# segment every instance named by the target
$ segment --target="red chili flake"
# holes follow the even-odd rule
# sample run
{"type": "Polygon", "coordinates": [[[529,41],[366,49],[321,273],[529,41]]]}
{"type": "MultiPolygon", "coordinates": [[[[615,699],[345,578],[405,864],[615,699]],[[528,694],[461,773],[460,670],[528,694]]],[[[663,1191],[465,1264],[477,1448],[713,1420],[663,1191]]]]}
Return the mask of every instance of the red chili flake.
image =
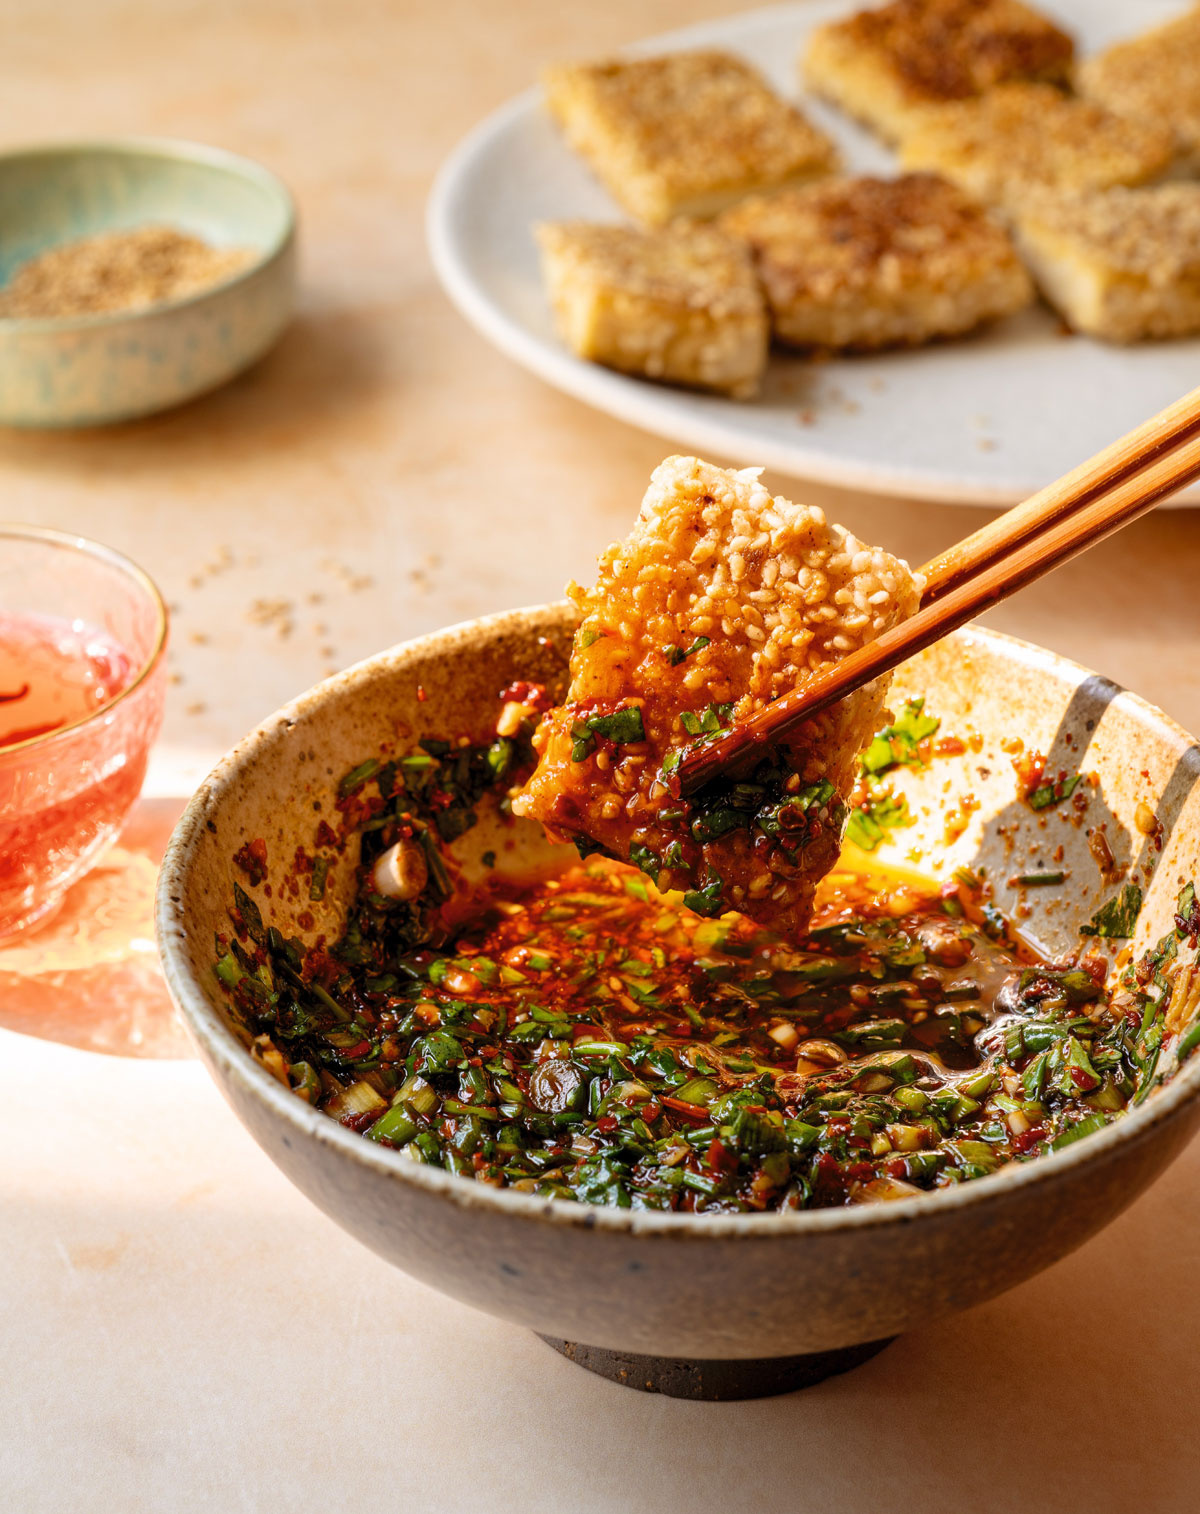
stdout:
{"type": "Polygon", "coordinates": [[[819,1154],[814,1164],[814,1186],[818,1192],[830,1197],[841,1190],[843,1186],[841,1170],[837,1160],[830,1151],[819,1154]]]}
{"type": "Polygon", "coordinates": [[[904,1159],[894,1159],[889,1161],[885,1165],[885,1171],[890,1175],[898,1179],[906,1179],[908,1170],[904,1159]]]}
{"type": "Polygon", "coordinates": [[[423,686],[418,684],[416,691],[416,696],[419,702],[426,702],[428,696],[423,686]]]}
{"type": "Polygon", "coordinates": [[[846,1169],[846,1175],[853,1180],[860,1181],[868,1181],[875,1176],[875,1170],[869,1162],[859,1161],[848,1165],[846,1169]]]}
{"type": "Polygon", "coordinates": [[[652,1123],[657,1120],[662,1112],[661,1105],[653,1101],[643,1105],[642,1112],[642,1118],[648,1123],[652,1123]]]}
{"type": "Polygon", "coordinates": [[[315,846],[322,847],[337,845],[338,836],[323,818],[316,829],[315,846]]]}
{"type": "Polygon", "coordinates": [[[708,1148],[706,1160],[709,1167],[718,1172],[727,1173],[736,1170],[738,1163],[736,1155],[728,1150],[719,1137],[713,1139],[708,1148]]]}
{"type": "Polygon", "coordinates": [[[266,843],[261,837],[248,842],[235,853],[233,861],[247,876],[252,886],[258,886],[265,879],[268,863],[266,843]]]}
{"type": "Polygon", "coordinates": [[[357,1112],[352,1112],[343,1116],[340,1121],[343,1126],[357,1133],[362,1133],[374,1123],[378,1117],[378,1111],[357,1112]]]}
{"type": "Polygon", "coordinates": [[[326,985],[335,981],[342,971],[341,965],[331,957],[318,942],[305,956],[301,970],[301,976],[304,981],[318,981],[326,985]]]}
{"type": "Polygon", "coordinates": [[[472,1157],[472,1161],[473,1169],[477,1172],[487,1165],[487,1159],[482,1152],[476,1151],[472,1157]]]}
{"type": "Polygon", "coordinates": [[[1080,1090],[1087,1091],[1098,1085],[1097,1080],[1090,1076],[1084,1069],[1073,1066],[1069,1069],[1072,1080],[1080,1090]]]}
{"type": "Polygon", "coordinates": [[[312,928],[315,922],[313,916],[307,911],[303,911],[297,918],[297,925],[303,930],[308,930],[312,928]]]}
{"type": "Polygon", "coordinates": [[[1012,766],[1017,776],[1021,794],[1025,796],[1037,789],[1042,782],[1047,760],[1045,754],[1035,751],[1030,753],[1020,755],[1012,759],[1012,766]]]}
{"type": "Polygon", "coordinates": [[[1086,956],[1079,964],[1082,968],[1092,979],[1097,986],[1101,986],[1105,983],[1107,976],[1107,965],[1103,957],[1096,956],[1086,956]]]}
{"type": "Polygon", "coordinates": [[[618,1127],[618,1120],[612,1116],[604,1116],[597,1119],[595,1128],[602,1134],[609,1134],[615,1131],[618,1127]]]}
{"type": "Polygon", "coordinates": [[[663,1106],[672,1110],[699,1124],[707,1123],[709,1117],[706,1109],[669,1096],[664,1096],[660,1099],[663,1106]]]}
{"type": "Polygon", "coordinates": [[[692,1037],[693,1029],[689,1021],[679,1021],[672,1024],[668,1024],[666,1028],[668,1034],[676,1038],[686,1039],[692,1037]]]}
{"type": "Polygon", "coordinates": [[[952,756],[965,754],[967,750],[967,745],[962,739],[952,736],[948,736],[938,739],[933,745],[933,753],[938,756],[952,756]]]}
{"type": "Polygon", "coordinates": [[[549,708],[552,702],[549,694],[544,685],[517,679],[501,691],[498,697],[503,702],[512,702],[528,705],[539,711],[543,711],[549,708]]]}
{"type": "Polygon", "coordinates": [[[1032,1127],[1028,1130],[1013,1136],[1012,1141],[1013,1149],[1022,1154],[1038,1145],[1045,1139],[1045,1127],[1040,1124],[1032,1127]]]}

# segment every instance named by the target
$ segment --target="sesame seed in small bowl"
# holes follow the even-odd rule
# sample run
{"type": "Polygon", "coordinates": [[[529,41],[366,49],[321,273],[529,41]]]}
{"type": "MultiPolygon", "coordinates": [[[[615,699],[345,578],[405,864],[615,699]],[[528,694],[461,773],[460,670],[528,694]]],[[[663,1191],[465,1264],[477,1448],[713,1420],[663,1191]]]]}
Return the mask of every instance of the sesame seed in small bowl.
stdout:
{"type": "Polygon", "coordinates": [[[74,427],[112,423],[164,410],[222,385],[263,356],[278,339],[291,317],[294,299],[295,210],[289,192],[280,180],[259,164],[220,149],[166,139],[126,138],[18,149],[0,156],[0,426],[74,427]]]}

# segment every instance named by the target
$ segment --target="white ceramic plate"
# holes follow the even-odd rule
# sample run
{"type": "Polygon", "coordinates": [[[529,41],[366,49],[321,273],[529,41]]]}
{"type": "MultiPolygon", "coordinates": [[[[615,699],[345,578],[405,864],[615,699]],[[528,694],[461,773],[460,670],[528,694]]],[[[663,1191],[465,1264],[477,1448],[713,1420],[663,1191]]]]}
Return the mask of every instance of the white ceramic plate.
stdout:
{"type": "MultiPolygon", "coordinates": [[[[815,363],[784,355],[773,356],[763,396],[748,403],[698,395],[630,378],[578,360],[558,341],[542,290],[530,227],[537,220],[573,217],[620,219],[620,210],[558,136],[533,88],[488,118],[455,151],[438,176],[429,205],[429,240],[438,277],[462,313],[496,346],[548,382],[606,413],[693,450],[809,479],[896,496],[972,504],[1008,504],[1052,480],[1200,382],[1200,340],[1187,340],[1120,349],[1061,334],[1054,315],[1033,309],[975,337],[927,349],[815,363]]],[[[720,45],[749,57],[785,94],[796,95],[795,58],[813,26],[857,8],[852,0],[805,0],[699,25],[646,43],[633,51],[650,52],[682,46],[720,45]]],[[[1072,31],[1083,54],[1178,12],[1182,0],[1053,0],[1042,6],[1072,31]]],[[[837,140],[853,170],[895,172],[894,158],[866,132],[810,98],[804,106],[837,140]]],[[[1200,503],[1200,488],[1184,497],[1200,503]]]]}

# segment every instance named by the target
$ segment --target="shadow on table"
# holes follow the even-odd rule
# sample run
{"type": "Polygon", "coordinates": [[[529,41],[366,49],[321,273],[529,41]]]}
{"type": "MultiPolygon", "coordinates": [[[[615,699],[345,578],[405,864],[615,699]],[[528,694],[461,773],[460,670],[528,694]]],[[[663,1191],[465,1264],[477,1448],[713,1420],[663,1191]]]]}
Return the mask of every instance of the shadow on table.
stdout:
{"type": "Polygon", "coordinates": [[[562,1483],[595,1490],[570,1508],[635,1508],[634,1488],[654,1489],[646,1504],[662,1514],[693,1514],[699,1507],[746,1514],[773,1509],[869,1514],[888,1508],[1002,1514],[1018,1509],[1059,1514],[1111,1514],[1139,1508],[1169,1514],[1195,1510],[1200,1461],[1190,1385],[1200,1344],[1200,1319],[1192,1303],[1199,1250],[1185,1162],[1105,1234],[1066,1261],[1004,1298],[899,1340],[873,1361],[849,1374],[784,1398],[723,1405],[662,1400],[607,1384],[585,1388],[551,1357],[545,1365],[551,1392],[597,1429],[557,1471],[562,1483]],[[600,1440],[614,1453],[607,1467],[600,1440]]]}
{"type": "Polygon", "coordinates": [[[272,351],[241,376],[207,395],[146,419],[69,431],[28,431],[0,428],[0,455],[31,469],[76,473],[81,463],[131,474],[170,467],[211,466],[215,455],[231,460],[299,444],[317,431],[336,432],[379,422],[374,400],[384,390],[386,368],[395,364],[398,345],[386,315],[367,306],[300,312],[272,351]]]}
{"type": "Polygon", "coordinates": [[[170,999],[155,947],[153,908],[156,876],[167,841],[186,803],[184,799],[141,799],[115,844],[88,873],[71,887],[57,912],[37,928],[0,946],[0,1028],[113,1056],[164,1058],[192,1057],[196,1054],[170,999]]]}

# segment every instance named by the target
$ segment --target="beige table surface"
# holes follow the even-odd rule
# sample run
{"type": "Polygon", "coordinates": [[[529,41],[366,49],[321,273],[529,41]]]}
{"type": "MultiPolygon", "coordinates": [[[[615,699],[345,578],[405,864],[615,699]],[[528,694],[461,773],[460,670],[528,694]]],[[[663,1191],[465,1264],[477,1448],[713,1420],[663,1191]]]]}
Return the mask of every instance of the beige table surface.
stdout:
{"type": "MultiPolygon", "coordinates": [[[[297,1195],[244,1134],[196,1064],[113,1060],[0,1031],[0,1510],[296,1511],[330,1507],[441,1510],[757,1510],[1188,1511],[1200,1505],[1195,1372],[1200,1333],[1199,1147],[1103,1236],[1045,1275],[990,1305],[908,1338],[853,1375],[788,1399],[730,1406],[692,1405],[633,1393],[584,1375],[527,1334],[440,1298],[358,1248],[297,1195]]],[[[591,413],[510,366],[464,326],[436,287],[422,243],[422,206],[436,164],[475,119],[531,80],[538,65],[728,10],[731,0],[517,0],[39,0],[0,0],[0,146],[73,135],[140,131],[198,138],[257,156],[288,179],[301,205],[303,294],[296,326],[258,370],[217,396],[144,424],[71,436],[0,433],[0,516],[89,532],[133,553],[157,576],[175,610],[170,705],[153,785],[181,793],[248,727],[323,674],[402,638],[468,616],[556,596],[629,521],[663,444],[591,413]]],[[[1152,518],[1009,604],[994,623],[1086,661],[1200,729],[1200,513],[1152,518]]],[[[919,562],[981,518],[975,513],[794,487],[872,538],[919,562]]]]}

